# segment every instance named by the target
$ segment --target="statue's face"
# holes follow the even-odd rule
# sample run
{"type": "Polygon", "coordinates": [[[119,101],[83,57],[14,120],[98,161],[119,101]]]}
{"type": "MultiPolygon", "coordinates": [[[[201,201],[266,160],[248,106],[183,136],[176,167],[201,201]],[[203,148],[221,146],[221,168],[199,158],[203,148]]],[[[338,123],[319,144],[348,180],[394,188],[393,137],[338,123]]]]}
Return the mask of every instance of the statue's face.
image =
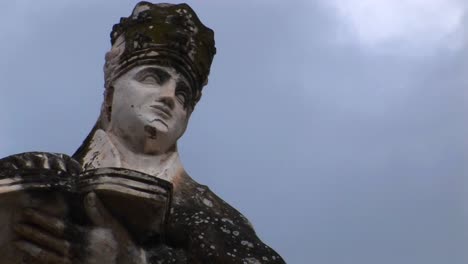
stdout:
{"type": "Polygon", "coordinates": [[[189,100],[189,88],[187,80],[172,68],[149,65],[143,65],[134,67],[116,80],[113,85],[114,89],[112,103],[111,119],[107,130],[121,139],[129,148],[146,153],[158,153],[166,151],[175,144],[185,131],[190,116],[191,110],[186,108],[186,100],[189,100]]]}

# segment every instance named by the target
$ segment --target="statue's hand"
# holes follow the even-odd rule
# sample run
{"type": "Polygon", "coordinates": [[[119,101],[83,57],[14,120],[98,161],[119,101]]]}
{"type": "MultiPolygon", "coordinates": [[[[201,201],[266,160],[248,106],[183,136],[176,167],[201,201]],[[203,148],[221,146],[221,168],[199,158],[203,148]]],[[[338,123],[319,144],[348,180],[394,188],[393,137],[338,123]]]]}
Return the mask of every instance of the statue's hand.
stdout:
{"type": "Polygon", "coordinates": [[[30,258],[32,263],[44,264],[48,263],[59,264],[139,264],[146,263],[145,254],[133,242],[127,231],[113,218],[94,193],[89,193],[84,200],[86,213],[91,220],[94,226],[90,227],[77,226],[34,209],[25,209],[24,214],[25,222],[17,225],[15,229],[21,240],[15,243],[16,247],[30,258]]]}
{"type": "Polygon", "coordinates": [[[53,153],[43,152],[27,152],[25,153],[17,154],[6,157],[0,160],[0,170],[34,169],[43,169],[67,172],[71,174],[77,174],[81,172],[81,165],[76,161],[72,158],[64,154],[53,153]]]}
{"type": "Polygon", "coordinates": [[[144,251],[136,246],[128,232],[108,211],[94,192],[90,192],[85,198],[85,207],[86,213],[93,223],[94,227],[88,235],[88,257],[86,264],[100,264],[111,263],[134,264],[142,264],[146,263],[146,257],[144,251]]]}
{"type": "Polygon", "coordinates": [[[28,208],[24,210],[23,215],[24,222],[17,224],[14,229],[17,234],[20,238],[20,240],[15,242],[15,246],[29,258],[31,263],[71,264],[74,257],[73,244],[66,238],[65,231],[67,226],[63,220],[49,215],[32,208],[28,208]]]}

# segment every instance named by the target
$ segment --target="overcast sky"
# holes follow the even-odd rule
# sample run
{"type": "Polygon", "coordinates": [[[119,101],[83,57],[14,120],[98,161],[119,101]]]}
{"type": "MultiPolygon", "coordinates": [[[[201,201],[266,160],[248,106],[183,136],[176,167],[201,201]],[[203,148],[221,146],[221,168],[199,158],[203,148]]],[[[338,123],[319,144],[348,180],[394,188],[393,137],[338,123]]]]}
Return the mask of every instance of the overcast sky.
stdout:
{"type": "MultiPolygon", "coordinates": [[[[183,162],[189,174],[199,182],[205,184],[248,217],[263,240],[275,249],[290,263],[351,264],[466,264],[468,260],[468,167],[467,163],[468,100],[468,3],[464,0],[313,0],[279,1],[275,0],[223,1],[188,1],[204,23],[215,31],[218,52],[213,64],[209,83],[193,115],[187,132],[179,144],[183,162]]],[[[72,154],[89,132],[98,115],[102,98],[104,53],[110,48],[109,32],[121,16],[128,16],[137,1],[86,0],[0,1],[0,90],[0,156],[29,151],[46,151],[72,154]]]]}

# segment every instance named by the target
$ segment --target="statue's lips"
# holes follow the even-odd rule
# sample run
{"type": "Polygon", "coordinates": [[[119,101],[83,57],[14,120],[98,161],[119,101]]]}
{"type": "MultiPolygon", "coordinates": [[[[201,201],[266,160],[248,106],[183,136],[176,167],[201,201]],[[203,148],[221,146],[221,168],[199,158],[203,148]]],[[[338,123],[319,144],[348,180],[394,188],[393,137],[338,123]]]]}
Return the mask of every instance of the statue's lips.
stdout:
{"type": "Polygon", "coordinates": [[[157,110],[157,112],[161,113],[165,116],[164,117],[168,118],[172,117],[171,111],[168,107],[161,105],[151,105],[151,107],[157,110]]]}

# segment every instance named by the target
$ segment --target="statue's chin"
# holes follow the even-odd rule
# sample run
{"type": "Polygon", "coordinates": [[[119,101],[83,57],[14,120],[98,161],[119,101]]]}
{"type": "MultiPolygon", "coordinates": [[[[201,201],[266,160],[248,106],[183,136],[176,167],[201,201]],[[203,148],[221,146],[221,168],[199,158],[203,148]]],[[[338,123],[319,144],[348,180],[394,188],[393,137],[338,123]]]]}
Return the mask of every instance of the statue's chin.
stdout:
{"type": "Polygon", "coordinates": [[[169,134],[164,131],[159,130],[153,127],[149,128],[145,128],[145,136],[143,140],[143,154],[153,155],[162,154],[172,150],[176,144],[176,139],[172,137],[174,135],[169,134]]]}
{"type": "Polygon", "coordinates": [[[173,127],[174,126],[169,127],[165,120],[158,120],[151,122],[133,122],[131,126],[122,127],[117,123],[110,124],[115,126],[110,126],[106,133],[109,133],[121,143],[121,145],[130,151],[136,153],[151,155],[163,154],[171,150],[176,144],[177,139],[183,134],[184,130],[183,124],[173,127]]]}
{"type": "Polygon", "coordinates": [[[172,149],[174,149],[175,143],[171,144],[167,142],[161,142],[158,140],[156,140],[149,138],[145,141],[143,152],[148,155],[156,155],[166,153],[172,149]]]}

